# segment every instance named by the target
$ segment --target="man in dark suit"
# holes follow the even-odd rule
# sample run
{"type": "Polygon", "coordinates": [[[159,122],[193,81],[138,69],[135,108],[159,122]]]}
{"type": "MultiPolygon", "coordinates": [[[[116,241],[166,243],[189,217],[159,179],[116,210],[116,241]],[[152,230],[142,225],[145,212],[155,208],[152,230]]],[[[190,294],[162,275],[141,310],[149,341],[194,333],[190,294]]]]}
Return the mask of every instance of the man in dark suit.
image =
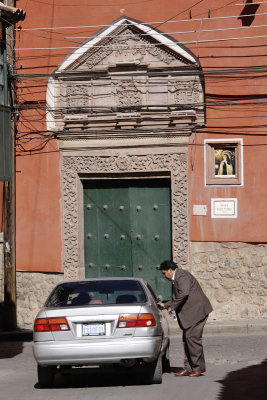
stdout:
{"type": "Polygon", "coordinates": [[[205,370],[205,361],[202,342],[202,337],[203,329],[209,314],[212,310],[212,306],[203,291],[195,277],[188,271],[180,268],[172,261],[165,261],[160,264],[160,269],[165,278],[173,282],[172,300],[164,303],[157,303],[162,307],[170,311],[175,311],[179,325],[183,332],[183,340],[185,356],[184,361],[184,369],[174,374],[177,376],[185,376],[196,377],[201,375],[205,370]]]}

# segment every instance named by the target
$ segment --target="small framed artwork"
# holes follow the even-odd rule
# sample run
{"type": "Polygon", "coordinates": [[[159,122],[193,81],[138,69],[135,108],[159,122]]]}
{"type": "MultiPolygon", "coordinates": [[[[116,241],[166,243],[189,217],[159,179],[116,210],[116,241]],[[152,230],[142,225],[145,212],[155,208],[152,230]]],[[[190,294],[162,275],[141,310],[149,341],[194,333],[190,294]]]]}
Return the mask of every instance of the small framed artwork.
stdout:
{"type": "Polygon", "coordinates": [[[242,140],[237,139],[235,140],[205,140],[205,171],[206,185],[243,185],[242,144],[242,140]]]}

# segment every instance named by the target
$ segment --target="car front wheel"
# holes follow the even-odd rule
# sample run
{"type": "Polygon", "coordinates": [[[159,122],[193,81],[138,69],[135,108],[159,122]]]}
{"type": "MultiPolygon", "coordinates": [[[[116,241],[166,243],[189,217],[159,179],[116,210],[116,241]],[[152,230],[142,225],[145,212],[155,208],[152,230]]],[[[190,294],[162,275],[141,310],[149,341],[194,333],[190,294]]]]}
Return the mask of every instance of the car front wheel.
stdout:
{"type": "Polygon", "coordinates": [[[38,381],[39,385],[41,388],[45,388],[52,387],[54,382],[55,368],[50,366],[45,367],[38,365],[37,371],[38,375],[38,381]]]}

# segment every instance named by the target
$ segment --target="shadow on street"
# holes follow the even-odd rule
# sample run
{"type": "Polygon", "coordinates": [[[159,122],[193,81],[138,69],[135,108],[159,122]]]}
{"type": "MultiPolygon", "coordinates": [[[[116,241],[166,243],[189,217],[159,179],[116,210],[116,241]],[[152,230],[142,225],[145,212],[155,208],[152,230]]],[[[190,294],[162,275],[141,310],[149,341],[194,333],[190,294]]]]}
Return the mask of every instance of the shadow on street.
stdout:
{"type": "Polygon", "coordinates": [[[12,358],[16,356],[21,353],[22,353],[23,349],[23,342],[21,341],[13,341],[11,342],[0,342],[0,359],[5,359],[12,358]]]}
{"type": "Polygon", "coordinates": [[[267,396],[267,359],[260,364],[252,366],[228,373],[226,377],[223,380],[217,381],[223,385],[223,386],[217,400],[249,400],[253,399],[258,400],[266,400],[267,396]]]}
{"type": "MultiPolygon", "coordinates": [[[[147,385],[144,378],[144,374],[141,372],[134,371],[129,368],[128,370],[124,368],[114,368],[110,367],[94,368],[86,367],[84,368],[75,368],[70,371],[72,372],[60,373],[56,373],[54,383],[52,390],[61,389],[73,388],[100,387],[110,387],[133,386],[147,385]]],[[[34,387],[37,389],[40,389],[39,385],[37,382],[34,387]]],[[[40,390],[46,390],[45,388],[40,390]]]]}

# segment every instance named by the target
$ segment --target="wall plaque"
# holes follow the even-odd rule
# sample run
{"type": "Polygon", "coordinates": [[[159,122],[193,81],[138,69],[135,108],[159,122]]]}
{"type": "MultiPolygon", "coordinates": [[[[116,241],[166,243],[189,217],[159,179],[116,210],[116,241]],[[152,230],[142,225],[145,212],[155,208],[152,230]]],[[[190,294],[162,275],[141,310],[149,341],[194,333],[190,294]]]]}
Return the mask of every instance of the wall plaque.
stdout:
{"type": "Polygon", "coordinates": [[[237,199],[235,198],[212,198],[211,201],[211,217],[214,218],[237,218],[237,199]]]}
{"type": "Polygon", "coordinates": [[[207,205],[193,205],[193,215],[204,216],[208,215],[207,214],[207,205]]]}

